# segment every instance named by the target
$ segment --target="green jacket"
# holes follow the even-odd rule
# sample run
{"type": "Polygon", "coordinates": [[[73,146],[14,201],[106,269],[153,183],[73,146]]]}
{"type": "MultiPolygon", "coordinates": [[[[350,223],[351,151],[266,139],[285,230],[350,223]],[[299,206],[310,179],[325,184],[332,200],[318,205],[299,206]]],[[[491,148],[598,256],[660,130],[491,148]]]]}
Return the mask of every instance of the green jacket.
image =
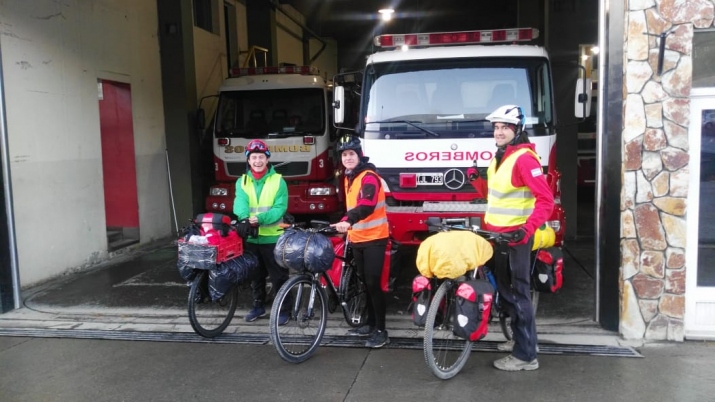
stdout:
{"type": "MultiPolygon", "coordinates": [[[[273,166],[269,166],[267,172],[260,180],[256,180],[250,170],[249,170],[237,180],[235,187],[235,197],[233,211],[239,220],[248,218],[250,214],[249,197],[243,190],[242,185],[242,180],[252,180],[254,184],[256,195],[259,199],[266,180],[269,176],[276,174],[273,166]]],[[[288,199],[288,189],[285,180],[281,179],[279,188],[275,198],[274,204],[270,210],[257,214],[259,225],[269,225],[277,222],[281,220],[287,211],[288,199]]],[[[248,238],[246,241],[253,244],[275,244],[279,236],[260,236],[257,238],[248,238]]]]}

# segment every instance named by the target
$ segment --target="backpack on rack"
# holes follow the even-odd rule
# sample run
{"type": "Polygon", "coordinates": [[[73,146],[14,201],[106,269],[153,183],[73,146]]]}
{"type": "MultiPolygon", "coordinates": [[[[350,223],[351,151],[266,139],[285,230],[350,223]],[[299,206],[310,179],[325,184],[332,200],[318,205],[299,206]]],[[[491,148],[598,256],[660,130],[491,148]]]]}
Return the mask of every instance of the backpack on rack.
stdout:
{"type": "Polygon", "coordinates": [[[421,275],[419,275],[414,278],[412,285],[412,318],[415,325],[419,327],[424,327],[429,308],[429,304],[432,296],[432,285],[430,279],[421,275]]]}
{"type": "Polygon", "coordinates": [[[536,291],[547,293],[555,293],[562,287],[563,281],[563,255],[561,249],[557,247],[552,247],[540,250],[534,256],[534,268],[532,274],[532,281],[536,291]]]}
{"type": "Polygon", "coordinates": [[[202,235],[217,232],[222,236],[227,236],[231,228],[231,218],[227,215],[216,213],[205,213],[197,215],[194,223],[199,226],[202,235]]]}
{"type": "Polygon", "coordinates": [[[472,280],[461,283],[457,288],[456,293],[456,305],[454,310],[453,325],[453,331],[456,336],[473,341],[477,341],[483,338],[487,333],[491,309],[491,305],[494,294],[494,289],[488,280],[472,280]]]}

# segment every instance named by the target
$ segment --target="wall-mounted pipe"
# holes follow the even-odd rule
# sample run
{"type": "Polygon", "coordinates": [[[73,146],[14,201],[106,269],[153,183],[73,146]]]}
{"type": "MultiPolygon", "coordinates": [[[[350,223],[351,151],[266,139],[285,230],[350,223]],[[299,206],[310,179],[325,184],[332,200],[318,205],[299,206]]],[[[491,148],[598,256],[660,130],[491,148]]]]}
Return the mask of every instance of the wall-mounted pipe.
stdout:
{"type": "Polygon", "coordinates": [[[4,86],[4,74],[2,66],[2,49],[0,44],[0,151],[5,199],[5,211],[7,218],[8,243],[14,308],[17,309],[21,307],[20,286],[19,271],[16,240],[15,236],[14,217],[13,201],[10,170],[7,127],[4,86]]]}

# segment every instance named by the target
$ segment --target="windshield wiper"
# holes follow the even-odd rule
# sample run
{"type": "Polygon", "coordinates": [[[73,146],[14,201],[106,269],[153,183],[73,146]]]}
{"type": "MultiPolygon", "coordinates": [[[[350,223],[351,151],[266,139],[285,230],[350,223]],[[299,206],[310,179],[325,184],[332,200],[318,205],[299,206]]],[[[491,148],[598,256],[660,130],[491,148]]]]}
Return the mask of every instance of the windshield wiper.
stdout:
{"type": "Polygon", "coordinates": [[[434,132],[418,125],[416,123],[422,124],[422,122],[420,121],[416,121],[414,122],[406,120],[385,120],[383,121],[370,122],[367,124],[373,124],[396,123],[402,123],[407,124],[420,130],[432,136],[436,137],[440,137],[440,134],[434,132]]]}

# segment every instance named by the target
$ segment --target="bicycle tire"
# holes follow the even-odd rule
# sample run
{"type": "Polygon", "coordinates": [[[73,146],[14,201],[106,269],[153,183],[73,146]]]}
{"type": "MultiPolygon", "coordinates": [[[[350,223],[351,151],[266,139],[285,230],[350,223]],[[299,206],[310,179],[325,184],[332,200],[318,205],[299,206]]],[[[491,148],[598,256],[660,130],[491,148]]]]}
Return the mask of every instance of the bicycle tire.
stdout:
{"type": "Polygon", "coordinates": [[[317,349],[324,335],[327,321],[327,296],[324,289],[309,275],[299,275],[291,278],[278,290],[272,306],[270,320],[270,338],[279,356],[285,361],[296,364],[304,361],[311,357],[317,349]],[[288,311],[288,321],[283,325],[279,325],[280,311],[288,311]],[[311,299],[313,302],[312,311],[308,311],[311,299]],[[310,326],[317,320],[317,327],[310,326]]]}
{"type": "Polygon", "coordinates": [[[221,334],[227,327],[233,318],[238,302],[238,287],[234,287],[221,298],[215,301],[211,300],[208,290],[208,285],[209,271],[203,270],[194,279],[191,284],[188,299],[188,317],[191,325],[195,332],[200,335],[207,338],[212,338],[221,334]]]}
{"type": "Polygon", "coordinates": [[[453,292],[457,282],[445,281],[440,286],[435,293],[429,307],[425,325],[424,338],[424,356],[427,365],[436,377],[445,380],[454,377],[465,365],[471,352],[472,341],[455,336],[450,323],[454,315],[454,299],[447,296],[448,291],[453,292]],[[439,310],[442,310],[442,322],[437,322],[439,310]]]}
{"type": "Polygon", "coordinates": [[[364,325],[367,321],[367,296],[366,286],[363,279],[359,277],[356,271],[356,267],[351,263],[346,263],[341,276],[341,288],[342,301],[346,304],[341,304],[346,323],[351,327],[356,328],[364,325]]]}
{"type": "MultiPolygon", "coordinates": [[[[513,340],[513,332],[510,325],[510,317],[500,310],[499,316],[499,320],[501,329],[503,334],[508,341],[513,340]]],[[[540,293],[533,289],[530,291],[531,303],[535,318],[538,305],[540,293]]]]}

